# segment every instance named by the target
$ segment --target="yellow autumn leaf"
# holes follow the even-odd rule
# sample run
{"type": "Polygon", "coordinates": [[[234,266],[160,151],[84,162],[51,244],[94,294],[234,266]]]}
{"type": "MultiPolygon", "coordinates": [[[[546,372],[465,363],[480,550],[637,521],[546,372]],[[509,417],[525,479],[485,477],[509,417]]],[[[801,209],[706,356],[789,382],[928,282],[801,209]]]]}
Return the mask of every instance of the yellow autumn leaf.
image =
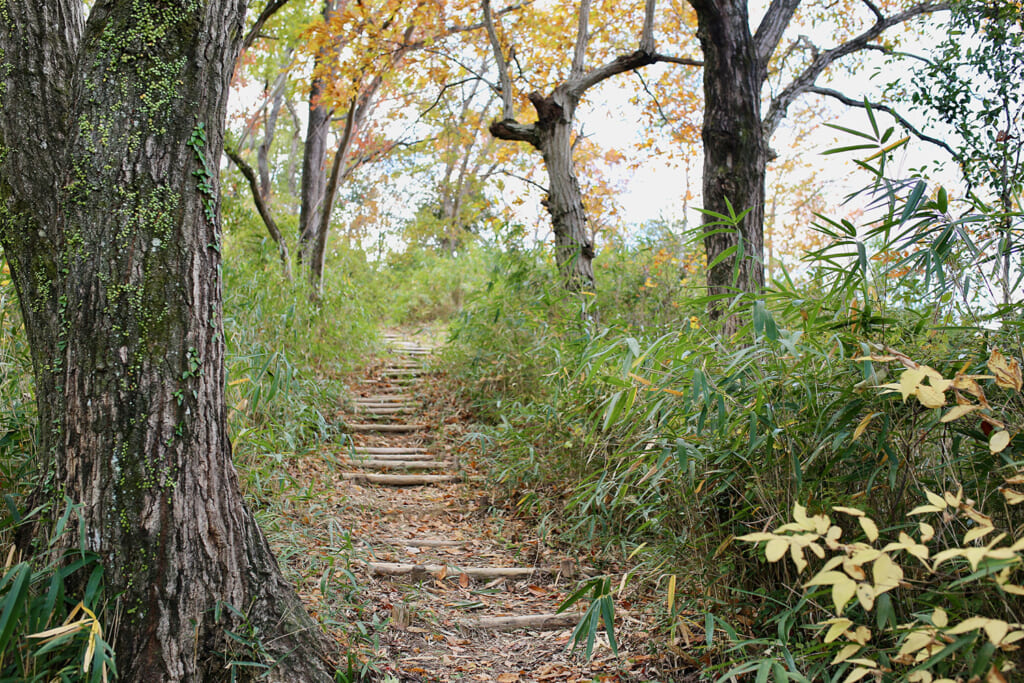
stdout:
{"type": "Polygon", "coordinates": [[[864,512],[858,509],[854,508],[840,506],[836,506],[832,508],[835,511],[839,512],[856,517],[862,517],[866,514],[864,512]]]}
{"type": "Polygon", "coordinates": [[[1004,487],[1000,487],[1000,491],[1004,496],[1009,505],[1016,505],[1024,502],[1024,493],[1004,487]]]}
{"type": "Polygon", "coordinates": [[[934,512],[942,512],[946,506],[944,505],[940,507],[933,505],[922,505],[916,507],[906,514],[909,516],[934,512]]]}
{"type": "Polygon", "coordinates": [[[832,597],[836,610],[836,614],[842,614],[846,606],[855,595],[857,584],[844,576],[844,580],[833,584],[832,589],[832,597]]]}
{"type": "Polygon", "coordinates": [[[874,669],[862,667],[857,667],[844,679],[843,683],[855,683],[868,675],[873,673],[874,669]]]}
{"type": "Polygon", "coordinates": [[[881,413],[876,411],[870,413],[861,419],[853,434],[852,440],[855,441],[862,435],[869,425],[872,420],[881,413]]]}
{"type": "Polygon", "coordinates": [[[934,493],[927,489],[924,489],[924,493],[930,504],[937,506],[941,509],[945,508],[947,504],[944,498],[934,493]]]}
{"type": "Polygon", "coordinates": [[[945,631],[947,634],[954,635],[958,635],[983,628],[990,619],[983,617],[975,616],[964,620],[955,626],[945,631]]]}
{"type": "Polygon", "coordinates": [[[903,572],[901,567],[896,563],[886,554],[882,554],[873,562],[873,567],[874,589],[877,596],[890,590],[897,587],[903,578],[903,572]]]}
{"type": "Polygon", "coordinates": [[[802,573],[808,564],[804,557],[803,552],[801,547],[794,543],[790,545],[790,550],[791,558],[799,573],[802,573]]]}
{"type": "Polygon", "coordinates": [[[906,369],[900,376],[898,388],[904,401],[911,395],[915,395],[919,386],[925,375],[924,371],[920,368],[906,369]]]}
{"type": "Polygon", "coordinates": [[[896,658],[899,659],[915,653],[929,646],[936,641],[934,636],[929,630],[923,629],[919,629],[909,633],[904,640],[896,658]]]}
{"type": "Polygon", "coordinates": [[[833,665],[841,663],[845,661],[856,654],[861,650],[862,646],[857,644],[848,644],[839,651],[831,663],[833,665]]]}
{"type": "Polygon", "coordinates": [[[850,558],[843,558],[843,568],[847,575],[856,580],[866,580],[867,575],[863,568],[859,565],[854,563],[850,558]]]}
{"type": "Polygon", "coordinates": [[[966,532],[963,539],[963,543],[966,545],[994,531],[994,526],[986,526],[977,526],[966,532]]]}
{"type": "Polygon", "coordinates": [[[927,408],[938,408],[946,405],[946,398],[943,391],[933,386],[921,384],[917,386],[916,395],[920,403],[927,408]]]}
{"type": "Polygon", "coordinates": [[[933,526],[924,522],[919,522],[919,529],[921,536],[921,542],[926,543],[934,538],[935,530],[933,526]]]}
{"type": "Polygon", "coordinates": [[[777,537],[776,535],[766,532],[756,532],[737,537],[737,540],[749,542],[760,542],[769,541],[777,537]]]}
{"type": "Polygon", "coordinates": [[[815,523],[806,515],[806,508],[798,503],[794,503],[793,518],[795,522],[799,525],[801,529],[808,531],[813,531],[815,528],[815,523]]]}
{"type": "Polygon", "coordinates": [[[987,364],[988,368],[995,376],[997,386],[1008,389],[1011,388],[1019,392],[1022,387],[1022,377],[1020,365],[1015,358],[1008,359],[1001,354],[998,349],[994,349],[991,354],[987,364]]]}
{"type": "Polygon", "coordinates": [[[849,619],[844,617],[841,617],[828,620],[822,623],[831,624],[824,637],[823,642],[828,643],[832,642],[845,632],[854,623],[849,619]]]}
{"type": "Polygon", "coordinates": [[[869,584],[861,583],[856,586],[856,595],[859,603],[865,611],[870,611],[873,607],[875,596],[873,588],[869,584]]]}
{"type": "Polygon", "coordinates": [[[945,610],[940,607],[935,607],[931,616],[931,621],[933,625],[939,628],[945,628],[948,624],[948,616],[945,610]]]}
{"type": "Polygon", "coordinates": [[[940,418],[940,422],[944,423],[948,423],[958,419],[970,413],[981,409],[981,405],[971,404],[967,404],[965,405],[958,405],[952,408],[948,411],[940,418]]]}
{"type": "Polygon", "coordinates": [[[878,537],[878,528],[874,521],[865,516],[863,517],[859,517],[858,520],[868,539],[872,543],[876,541],[878,537]]]}
{"type": "Polygon", "coordinates": [[[773,563],[779,561],[784,555],[789,545],[787,541],[783,538],[775,537],[766,544],[765,549],[765,554],[768,561],[773,563]]]}
{"type": "Polygon", "coordinates": [[[1000,430],[992,434],[989,443],[990,453],[995,454],[1002,452],[1008,445],[1011,439],[1009,432],[1005,430],[1000,430]]]}
{"type": "Polygon", "coordinates": [[[1010,627],[1008,623],[1004,621],[996,619],[990,619],[983,628],[990,641],[993,645],[1000,646],[1008,633],[1009,633],[1010,627]]]}

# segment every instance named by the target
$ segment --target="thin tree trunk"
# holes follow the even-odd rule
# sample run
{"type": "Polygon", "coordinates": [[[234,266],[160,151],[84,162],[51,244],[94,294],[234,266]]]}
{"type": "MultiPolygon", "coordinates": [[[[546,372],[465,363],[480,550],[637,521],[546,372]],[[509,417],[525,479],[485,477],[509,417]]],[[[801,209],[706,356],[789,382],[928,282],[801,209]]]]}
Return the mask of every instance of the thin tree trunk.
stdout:
{"type": "Polygon", "coordinates": [[[336,194],[343,174],[351,145],[357,107],[357,103],[354,97],[349,106],[344,132],[333,162],[330,176],[326,188],[324,206],[321,216],[309,265],[310,282],[313,288],[314,296],[319,298],[323,292],[323,280],[327,241],[330,230],[330,219],[336,194]]]}
{"type": "Polygon", "coordinates": [[[761,125],[760,90],[763,79],[763,68],[759,63],[749,25],[746,0],[690,0],[698,16],[698,34],[704,54],[704,82],[705,110],[702,134],[704,152],[703,193],[704,210],[730,216],[730,206],[736,214],[747,212],[735,225],[723,224],[720,219],[704,214],[704,241],[709,265],[733,249],[737,249],[732,257],[727,256],[711,267],[707,275],[709,295],[713,298],[709,306],[709,316],[713,319],[725,318],[724,334],[731,335],[739,329],[741,319],[737,314],[726,315],[730,298],[741,292],[757,292],[764,287],[763,253],[764,181],[768,152],[761,125]]]}
{"type": "Polygon", "coordinates": [[[323,657],[319,631],[284,578],[240,492],[227,433],[221,300],[217,161],[221,152],[227,93],[243,28],[244,2],[229,0],[199,2],[174,7],[123,0],[98,0],[86,25],[81,0],[7,0],[0,26],[0,46],[9,65],[2,72],[0,108],[0,184],[4,186],[0,238],[11,263],[33,355],[43,450],[52,464],[53,496],[68,496],[77,506],[81,524],[71,524],[57,546],[86,546],[101,558],[113,629],[109,633],[122,680],[187,681],[228,679],[227,660],[272,657],[271,680],[333,681],[323,657]],[[258,633],[265,652],[242,651],[226,633],[250,628],[258,633]]]}
{"type": "MultiPolygon", "coordinates": [[[[301,197],[299,220],[299,258],[301,263],[310,263],[313,258],[325,195],[327,179],[325,169],[327,154],[327,142],[333,111],[321,101],[323,93],[323,80],[319,77],[314,77],[310,87],[307,127],[302,166],[301,197]]],[[[329,21],[334,11],[334,0],[325,0],[323,12],[324,22],[329,21]]],[[[326,58],[326,50],[321,50],[314,58],[314,73],[322,60],[326,58]]]]}

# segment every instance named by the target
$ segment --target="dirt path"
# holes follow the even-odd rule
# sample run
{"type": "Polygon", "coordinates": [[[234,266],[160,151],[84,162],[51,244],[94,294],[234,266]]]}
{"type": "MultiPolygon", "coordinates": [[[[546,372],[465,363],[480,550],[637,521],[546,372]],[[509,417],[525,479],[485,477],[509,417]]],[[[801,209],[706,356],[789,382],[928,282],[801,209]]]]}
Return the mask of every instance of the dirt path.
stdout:
{"type": "Polygon", "coordinates": [[[294,553],[285,559],[306,578],[299,588],[311,609],[340,622],[336,635],[346,650],[363,648],[363,660],[374,661],[384,681],[638,681],[671,680],[659,674],[644,620],[618,615],[619,655],[613,657],[602,632],[590,662],[569,652],[572,631],[585,604],[558,615],[557,608],[591,570],[539,542],[535,532],[504,510],[493,508],[484,477],[461,438],[466,424],[446,396],[443,377],[429,372],[430,347],[418,339],[388,336],[391,353],[368,369],[364,378],[350,388],[355,401],[342,413],[352,440],[348,446],[292,462],[288,468],[295,488],[305,494],[292,500],[292,546],[299,532],[309,553],[294,553]],[[358,621],[360,636],[353,640],[352,620],[358,621]]]}

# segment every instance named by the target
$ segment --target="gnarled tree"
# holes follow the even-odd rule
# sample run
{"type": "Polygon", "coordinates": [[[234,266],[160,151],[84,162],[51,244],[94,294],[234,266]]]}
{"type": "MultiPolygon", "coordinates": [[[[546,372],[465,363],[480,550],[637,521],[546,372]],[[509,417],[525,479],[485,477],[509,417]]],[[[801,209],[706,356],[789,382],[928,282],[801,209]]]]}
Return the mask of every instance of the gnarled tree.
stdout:
{"type": "Polygon", "coordinates": [[[573,131],[576,109],[586,91],[613,76],[661,61],[696,65],[700,63],[659,54],[655,50],[654,30],[655,0],[647,0],[638,49],[592,69],[586,69],[586,52],[589,41],[590,0],[582,0],[579,7],[577,35],[568,77],[547,95],[535,90],[528,95],[537,117],[536,122],[524,124],[515,119],[512,86],[507,60],[496,31],[489,0],[483,0],[484,19],[497,64],[503,103],[502,118],[491,124],[490,131],[496,138],[528,143],[541,152],[550,180],[545,205],[551,217],[555,241],[556,262],[567,288],[574,290],[591,290],[595,284],[592,263],[595,253],[579,183],[573,163],[573,131]]]}
{"type": "Polygon", "coordinates": [[[96,0],[87,18],[82,0],[6,0],[0,12],[0,237],[18,293],[33,360],[43,457],[54,490],[80,506],[81,525],[70,525],[60,544],[82,544],[99,555],[120,618],[111,636],[123,680],[218,680],[228,676],[221,653],[233,650],[226,631],[240,628],[238,613],[259,629],[266,651],[275,657],[272,679],[295,681],[333,680],[322,656],[316,627],[281,574],[266,542],[241,497],[227,433],[221,301],[217,161],[221,153],[226,97],[243,29],[244,0],[191,0],[187,2],[96,0]]]}

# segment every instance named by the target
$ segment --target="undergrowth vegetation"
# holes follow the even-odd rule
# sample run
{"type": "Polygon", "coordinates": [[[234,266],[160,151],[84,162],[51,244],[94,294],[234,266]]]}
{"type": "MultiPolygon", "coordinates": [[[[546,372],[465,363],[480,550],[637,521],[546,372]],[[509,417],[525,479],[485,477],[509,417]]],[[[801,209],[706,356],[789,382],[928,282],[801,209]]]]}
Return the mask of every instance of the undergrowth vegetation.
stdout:
{"type": "MultiPolygon", "coordinates": [[[[918,626],[881,636],[875,656],[852,656],[859,632],[820,599],[818,584],[781,563],[767,563],[738,539],[782,527],[794,510],[857,509],[892,538],[917,528],[910,515],[929,491],[954,492],[1010,536],[1005,546],[1024,536],[1024,514],[1002,496],[1023,462],[1016,435],[1024,424],[1020,391],[1021,309],[1003,296],[1020,274],[1006,263],[1021,263],[1020,216],[999,216],[975,199],[954,207],[946,192],[919,179],[893,180],[887,175],[891,131],[880,131],[872,118],[869,132],[848,131],[871,156],[865,163],[867,212],[861,225],[823,218],[818,226],[829,244],[757,297],[737,296],[730,305],[746,322],[734,339],[723,339],[709,320],[696,278],[677,265],[672,280],[655,280],[651,254],[668,263],[686,261],[685,239],[615,252],[597,294],[566,295],[531,252],[496,257],[488,282],[453,325],[447,365],[490,424],[475,435],[511,503],[558,540],[591,550],[593,563],[628,557],[643,561],[620,585],[642,581],[665,595],[663,623],[668,649],[724,679],[755,671],[759,680],[857,680],[869,675],[885,680],[966,680],[973,675],[999,681],[1018,658],[1013,640],[984,639],[985,624],[1004,623],[1013,634],[1024,619],[1018,599],[984,578],[1021,563],[1021,553],[991,559],[951,555],[940,571],[923,571],[884,590],[884,616],[861,601],[850,618],[906,625],[941,605],[969,625],[915,649],[905,645],[918,626]],[[703,659],[679,646],[702,631],[703,659]],[[992,368],[998,351],[1012,369],[1000,374],[992,368]]],[[[957,546],[953,521],[959,502],[936,525],[945,552],[957,546]]],[[[973,536],[962,548],[984,543],[973,536]]]]}

